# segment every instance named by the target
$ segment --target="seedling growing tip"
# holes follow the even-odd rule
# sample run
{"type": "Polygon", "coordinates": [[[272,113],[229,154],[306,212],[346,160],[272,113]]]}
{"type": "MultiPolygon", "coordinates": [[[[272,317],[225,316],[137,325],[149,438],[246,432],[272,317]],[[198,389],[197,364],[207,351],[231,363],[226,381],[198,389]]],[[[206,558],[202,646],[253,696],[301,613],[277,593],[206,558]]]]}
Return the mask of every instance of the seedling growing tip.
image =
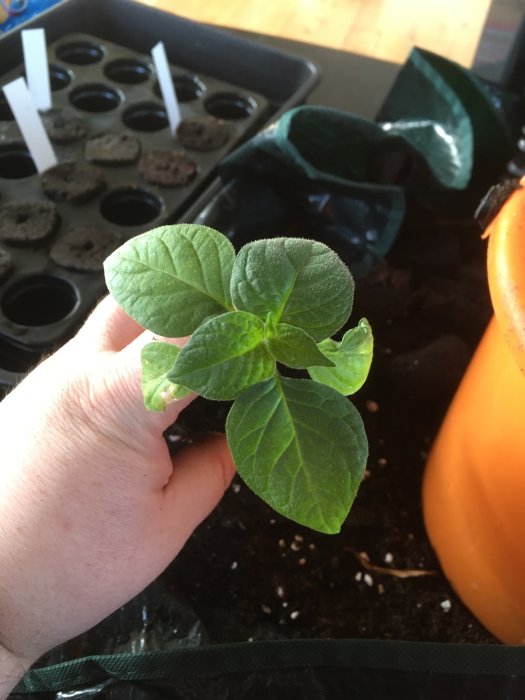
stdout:
{"type": "Polygon", "coordinates": [[[105,261],[107,288],[124,310],[142,326],[163,337],[192,336],[182,349],[160,340],[146,345],[142,352],[144,401],[148,409],[161,412],[167,404],[192,390],[211,400],[234,400],[226,421],[227,438],[238,473],[249,487],[278,512],[301,524],[324,533],[337,534],[350,509],[362,479],[369,450],[362,418],[346,396],[358,390],[365,380],[372,360],[373,340],[369,324],[364,318],[338,342],[330,338],[347,323],[352,307],[354,283],[348,268],[330,248],[320,242],[297,238],[275,238],[247,243],[237,254],[229,240],[219,232],[204,226],[184,224],[160,227],[129,240],[105,261]],[[284,376],[287,367],[305,371],[305,379],[284,376]]]}

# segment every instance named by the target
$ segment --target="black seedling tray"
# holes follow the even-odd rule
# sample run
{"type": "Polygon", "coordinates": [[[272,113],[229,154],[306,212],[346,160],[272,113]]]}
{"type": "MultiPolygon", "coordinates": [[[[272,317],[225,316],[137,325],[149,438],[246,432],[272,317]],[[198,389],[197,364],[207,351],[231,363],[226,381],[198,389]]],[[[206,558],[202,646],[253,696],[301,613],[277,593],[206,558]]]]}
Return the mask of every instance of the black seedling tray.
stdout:
{"type": "MultiPolygon", "coordinates": [[[[11,385],[44,353],[68,338],[105,290],[102,270],[83,271],[55,263],[49,255],[54,245],[71,227],[92,227],[110,232],[120,242],[156,226],[185,219],[185,213],[215,177],[218,164],[229,151],[287,109],[302,101],[318,80],[317,70],[310,62],[253,43],[211,27],[205,26],[126,0],[67,0],[0,40],[1,85],[23,75],[20,31],[25,28],[44,27],[46,34],[54,110],[68,116],[81,117],[86,134],[68,143],[52,142],[59,162],[85,162],[86,141],[103,133],[128,134],[139,140],[141,155],[157,150],[177,149],[196,163],[197,173],[186,185],[166,187],[146,181],[139,171],[140,157],[128,164],[93,164],[104,173],[105,189],[82,203],[54,201],[60,222],[55,232],[40,243],[24,244],[0,241],[0,246],[11,256],[12,272],[0,280],[0,384],[11,385]],[[159,40],[164,42],[178,94],[182,119],[212,115],[223,122],[229,135],[225,144],[208,151],[187,149],[170,132],[150,51],[159,40]]],[[[49,202],[5,99],[0,98],[0,205],[27,202],[49,202]]]]}

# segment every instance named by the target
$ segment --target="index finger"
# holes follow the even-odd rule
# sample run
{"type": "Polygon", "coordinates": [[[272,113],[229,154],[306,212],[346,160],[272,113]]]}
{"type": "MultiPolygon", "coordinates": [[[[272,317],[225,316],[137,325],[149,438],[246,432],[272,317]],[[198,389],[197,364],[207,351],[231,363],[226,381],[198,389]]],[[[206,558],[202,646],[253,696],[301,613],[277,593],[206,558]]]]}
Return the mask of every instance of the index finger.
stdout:
{"type": "Polygon", "coordinates": [[[138,337],[144,330],[138,323],[128,316],[112,297],[108,295],[99,303],[78,332],[76,338],[83,343],[87,343],[96,350],[110,352],[117,352],[121,350],[138,337]]]}

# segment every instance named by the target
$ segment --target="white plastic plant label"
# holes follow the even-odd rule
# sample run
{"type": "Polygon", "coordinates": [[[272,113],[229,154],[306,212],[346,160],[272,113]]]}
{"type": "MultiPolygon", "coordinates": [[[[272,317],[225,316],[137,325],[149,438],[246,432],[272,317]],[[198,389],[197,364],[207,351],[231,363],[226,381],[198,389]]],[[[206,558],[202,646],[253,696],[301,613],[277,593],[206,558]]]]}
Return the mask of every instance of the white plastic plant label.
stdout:
{"type": "Polygon", "coordinates": [[[5,85],[3,91],[34,162],[39,174],[56,165],[58,161],[39,114],[33,102],[24,78],[21,77],[5,85]]]}
{"type": "Polygon", "coordinates": [[[34,104],[39,111],[46,111],[52,108],[52,104],[45,34],[44,29],[32,29],[21,31],[25,70],[28,88],[34,104]]]}
{"type": "Polygon", "coordinates": [[[152,56],[155,66],[162,95],[168,118],[171,133],[174,135],[181,120],[180,110],[172,78],[165,49],[163,42],[160,42],[152,48],[152,56]]]}

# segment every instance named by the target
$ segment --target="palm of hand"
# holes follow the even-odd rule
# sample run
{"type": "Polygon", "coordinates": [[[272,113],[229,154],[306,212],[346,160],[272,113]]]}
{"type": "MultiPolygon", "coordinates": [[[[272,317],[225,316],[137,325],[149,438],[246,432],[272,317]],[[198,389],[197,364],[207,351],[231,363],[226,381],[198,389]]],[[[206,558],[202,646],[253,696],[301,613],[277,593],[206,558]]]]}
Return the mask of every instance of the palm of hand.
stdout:
{"type": "Polygon", "coordinates": [[[101,304],[76,338],[39,366],[21,385],[0,404],[0,438],[7,447],[0,476],[0,562],[0,610],[6,610],[0,631],[0,642],[14,653],[32,661],[49,648],[89,628],[139,592],[169,564],[193,530],[217,503],[235,472],[223,436],[213,435],[182,452],[173,463],[162,434],[192,397],[173,404],[163,415],[145,412],[140,387],[140,347],[145,341],[141,329],[108,300],[101,304]],[[28,439],[23,439],[21,432],[32,431],[28,439]]]}

